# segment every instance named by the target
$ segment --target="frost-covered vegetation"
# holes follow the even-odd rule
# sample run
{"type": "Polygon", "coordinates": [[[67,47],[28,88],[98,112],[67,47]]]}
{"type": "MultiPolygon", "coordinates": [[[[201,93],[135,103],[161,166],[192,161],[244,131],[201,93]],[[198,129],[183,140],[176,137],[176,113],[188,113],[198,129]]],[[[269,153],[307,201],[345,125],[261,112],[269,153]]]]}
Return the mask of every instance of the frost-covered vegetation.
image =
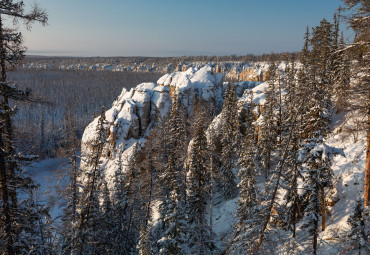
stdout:
{"type": "MultiPolygon", "coordinates": [[[[1,254],[275,254],[369,254],[370,159],[369,102],[369,9],[367,1],[346,0],[347,17],[356,33],[355,42],[346,44],[339,31],[339,15],[335,14],[333,23],[323,19],[318,26],[307,30],[303,47],[298,59],[296,54],[269,55],[268,61],[232,67],[237,75],[235,80],[223,63],[178,64],[175,73],[170,69],[155,82],[147,82],[122,89],[121,78],[136,82],[136,76],[121,73],[49,70],[45,72],[24,70],[7,76],[6,62],[12,63],[22,57],[19,35],[0,26],[0,35],[8,44],[0,44],[1,87],[0,186],[1,190],[0,249],[1,254]],[[25,155],[26,151],[49,155],[49,142],[45,134],[49,134],[64,162],[62,179],[53,183],[53,204],[47,202],[37,194],[37,184],[21,169],[25,161],[30,162],[35,156],[25,155]],[[29,86],[40,83],[42,89],[32,97],[29,91],[19,89],[7,80],[11,77],[19,82],[27,81],[29,86]],[[30,126],[29,121],[38,122],[29,140],[38,147],[38,152],[17,135],[30,126]],[[45,97],[56,105],[25,105],[27,111],[16,113],[11,106],[23,103],[43,103],[38,96],[45,97]],[[94,120],[85,128],[80,142],[80,130],[93,115],[94,120]],[[119,95],[109,108],[113,88],[119,95]],[[77,87],[84,92],[72,93],[77,87]],[[52,124],[45,133],[47,121],[52,124]],[[65,94],[62,99],[55,91],[65,94]],[[108,107],[101,109],[97,102],[108,107]],[[113,84],[107,84],[108,75],[113,84]],[[54,203],[58,208],[52,211],[54,203]]],[[[0,15],[11,15],[27,21],[47,22],[45,13],[36,6],[30,14],[24,14],[23,4],[6,1],[7,5],[0,7],[0,15]]],[[[45,161],[32,166],[44,167],[57,163],[45,161]]],[[[155,78],[151,73],[146,78],[155,78]]]]}

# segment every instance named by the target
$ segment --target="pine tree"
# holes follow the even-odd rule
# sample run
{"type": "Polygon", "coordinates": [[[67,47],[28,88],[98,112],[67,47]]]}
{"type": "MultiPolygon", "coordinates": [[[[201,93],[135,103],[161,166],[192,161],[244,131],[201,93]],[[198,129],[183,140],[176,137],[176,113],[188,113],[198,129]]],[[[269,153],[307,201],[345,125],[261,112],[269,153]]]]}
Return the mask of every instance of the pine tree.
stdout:
{"type": "Polygon", "coordinates": [[[340,9],[334,16],[333,42],[333,44],[330,65],[331,75],[330,79],[332,83],[332,88],[333,100],[337,113],[345,110],[347,106],[346,92],[350,84],[350,63],[349,54],[343,50],[345,46],[344,40],[343,33],[339,36],[340,32],[339,28],[340,20],[340,9]]]}
{"type": "MultiPolygon", "coordinates": [[[[304,114],[310,110],[311,104],[307,102],[307,98],[311,98],[311,88],[308,86],[309,82],[310,74],[309,76],[310,68],[309,56],[310,50],[309,52],[310,44],[310,32],[308,26],[304,38],[304,45],[301,52],[299,59],[301,63],[301,67],[297,73],[297,81],[295,93],[296,95],[296,102],[305,102],[300,104],[300,109],[301,113],[299,114],[298,119],[297,126],[297,130],[299,130],[301,139],[307,136],[305,133],[306,128],[309,124],[310,119],[305,118],[304,114]]],[[[290,112],[290,109],[287,110],[290,112]]]]}
{"type": "MultiPolygon", "coordinates": [[[[216,173],[215,168],[215,161],[216,163],[215,156],[215,144],[213,136],[209,136],[209,138],[207,146],[208,150],[209,170],[209,221],[210,227],[211,237],[213,237],[213,213],[214,197],[215,177],[216,173]]],[[[211,121],[214,119],[215,115],[214,108],[212,104],[209,116],[209,117],[211,121]]]]}
{"type": "Polygon", "coordinates": [[[239,129],[238,114],[237,101],[235,89],[235,86],[228,85],[226,89],[223,108],[221,113],[222,123],[222,136],[221,140],[222,148],[222,164],[219,170],[219,176],[220,178],[219,183],[223,194],[225,198],[230,199],[236,195],[236,188],[237,188],[233,171],[235,167],[235,161],[237,157],[238,149],[237,141],[239,136],[239,129]]]}
{"type": "Polygon", "coordinates": [[[214,247],[211,237],[210,229],[206,217],[206,208],[208,193],[207,189],[209,176],[207,162],[207,142],[204,123],[205,119],[205,115],[199,107],[197,107],[198,113],[195,120],[195,131],[193,140],[191,146],[191,152],[189,156],[189,168],[187,181],[188,181],[187,187],[188,191],[188,220],[190,235],[189,245],[193,252],[197,254],[210,254],[214,247]]]}
{"type": "Polygon", "coordinates": [[[113,229],[115,225],[115,221],[113,219],[113,206],[107,181],[103,179],[103,184],[101,188],[102,195],[100,199],[101,203],[100,223],[99,221],[100,228],[99,230],[100,236],[100,240],[101,244],[99,253],[108,253],[106,254],[112,253],[115,245],[112,241],[114,237],[112,229],[113,229]]]}
{"type": "Polygon", "coordinates": [[[370,8],[367,0],[343,0],[344,3],[348,12],[345,15],[351,28],[355,31],[355,37],[353,42],[346,45],[343,50],[350,54],[352,59],[357,61],[352,63],[352,68],[351,76],[354,78],[349,90],[346,91],[351,100],[349,110],[354,111],[360,110],[361,129],[367,132],[366,164],[365,166],[364,205],[366,207],[370,205],[370,88],[369,84],[370,78],[369,68],[370,70],[369,51],[370,39],[369,22],[370,8]]]}
{"type": "Polygon", "coordinates": [[[272,55],[270,59],[269,65],[268,76],[268,87],[265,92],[266,97],[266,101],[264,105],[263,104],[262,120],[260,124],[260,132],[259,136],[260,138],[258,142],[259,146],[260,154],[262,158],[262,162],[265,174],[265,178],[267,181],[269,174],[269,170],[271,166],[271,156],[276,148],[276,144],[278,135],[278,118],[277,114],[278,106],[277,91],[278,71],[274,55],[272,55]]]}
{"type": "Polygon", "coordinates": [[[128,213],[130,204],[130,200],[129,191],[130,190],[128,181],[125,176],[124,170],[122,166],[122,157],[120,153],[118,156],[119,158],[113,181],[114,181],[113,203],[112,218],[114,225],[112,228],[112,240],[111,240],[114,244],[112,252],[114,254],[123,254],[128,250],[125,246],[126,239],[128,234],[127,230],[128,222],[128,213]]]}
{"type": "Polygon", "coordinates": [[[253,132],[246,134],[243,144],[240,162],[241,168],[239,174],[241,180],[239,184],[239,195],[238,206],[236,214],[238,221],[234,227],[234,236],[231,240],[229,250],[236,254],[243,252],[253,253],[255,251],[257,239],[264,219],[263,206],[260,205],[262,201],[258,190],[256,177],[259,173],[261,166],[257,159],[257,149],[253,137],[253,132]]]}
{"type": "Polygon", "coordinates": [[[28,214],[23,214],[27,210],[35,211],[32,204],[27,205],[26,201],[19,201],[17,197],[20,189],[29,193],[35,186],[34,182],[21,171],[20,162],[21,157],[17,155],[13,145],[14,143],[12,116],[16,113],[10,106],[10,102],[28,101],[33,101],[29,90],[23,91],[16,88],[15,83],[9,81],[7,77],[7,70],[8,66],[15,66],[17,62],[23,58],[25,50],[22,45],[22,35],[14,29],[5,27],[3,23],[4,19],[9,18],[14,20],[14,22],[23,22],[29,27],[34,22],[39,22],[46,25],[47,20],[47,16],[44,10],[42,10],[36,5],[27,14],[23,1],[16,1],[9,0],[0,2],[0,66],[1,70],[0,93],[1,98],[0,107],[0,177],[0,199],[1,203],[0,214],[0,253],[11,255],[24,253],[29,251],[34,243],[27,241],[27,236],[33,225],[40,215],[28,214]]]}
{"type": "Polygon", "coordinates": [[[334,104],[337,112],[341,112],[349,108],[348,96],[348,92],[350,87],[351,75],[351,63],[350,56],[347,52],[343,50],[345,46],[344,37],[343,39],[343,32],[340,37],[340,41],[337,52],[334,53],[336,57],[338,62],[335,71],[333,79],[334,85],[334,104]]]}
{"type": "Polygon", "coordinates": [[[71,106],[70,106],[65,115],[65,119],[64,136],[59,144],[60,148],[58,154],[62,157],[68,158],[68,166],[69,164],[68,173],[69,184],[64,191],[63,189],[62,195],[66,197],[66,203],[64,209],[62,218],[63,226],[62,234],[63,236],[63,241],[62,248],[65,252],[69,252],[76,249],[75,245],[76,245],[73,241],[76,237],[78,223],[79,213],[77,209],[78,205],[78,201],[80,196],[80,192],[78,186],[78,179],[80,176],[78,165],[78,151],[80,144],[76,128],[77,127],[76,120],[72,117],[71,106]]]}
{"type": "Polygon", "coordinates": [[[364,252],[364,254],[368,254],[370,251],[370,244],[368,243],[365,231],[364,209],[362,205],[362,202],[359,198],[356,203],[355,208],[353,212],[347,221],[351,228],[348,237],[350,238],[350,242],[353,248],[353,250],[358,250],[358,254],[361,255],[361,252],[364,252]]]}
{"type": "Polygon", "coordinates": [[[121,154],[119,154],[119,159],[117,163],[117,168],[114,177],[114,188],[112,208],[110,215],[111,220],[109,221],[112,237],[110,241],[113,244],[111,250],[111,254],[128,254],[134,251],[139,237],[140,226],[144,221],[142,215],[146,208],[141,208],[141,204],[139,200],[140,191],[138,186],[139,184],[139,159],[140,151],[137,143],[133,144],[132,157],[130,160],[127,167],[123,169],[121,154]]]}
{"type": "Polygon", "coordinates": [[[102,109],[96,128],[96,137],[91,145],[92,151],[92,155],[83,155],[85,162],[86,168],[86,180],[81,179],[86,182],[83,195],[79,202],[80,217],[78,225],[78,232],[76,235],[77,241],[76,239],[77,253],[80,254],[90,254],[99,251],[101,244],[101,240],[99,235],[101,219],[100,197],[101,189],[103,183],[104,177],[101,167],[101,159],[104,147],[106,141],[107,131],[105,127],[106,122],[104,109],[102,109]]]}
{"type": "Polygon", "coordinates": [[[176,169],[175,161],[172,154],[169,154],[168,163],[165,170],[162,174],[161,178],[161,182],[164,187],[165,193],[162,202],[159,207],[160,215],[160,219],[163,225],[159,240],[156,241],[159,248],[159,254],[184,254],[182,247],[185,241],[186,232],[185,231],[185,205],[180,199],[179,179],[180,179],[179,173],[176,169]]]}
{"type": "Polygon", "coordinates": [[[307,204],[305,208],[305,221],[302,227],[308,230],[313,239],[313,253],[316,254],[317,250],[317,242],[319,229],[320,217],[321,216],[322,231],[325,229],[325,217],[326,213],[325,196],[325,189],[331,189],[333,184],[333,172],[331,169],[331,159],[334,155],[344,153],[337,149],[329,146],[324,143],[322,136],[317,136],[310,139],[306,139],[304,144],[302,143],[299,154],[299,159],[302,163],[304,180],[303,187],[304,192],[301,196],[306,200],[307,204]]]}
{"type": "Polygon", "coordinates": [[[298,222],[299,216],[300,201],[298,191],[298,184],[301,179],[301,175],[299,171],[300,165],[297,159],[300,141],[301,132],[300,131],[296,120],[302,107],[301,99],[299,97],[299,92],[296,79],[296,73],[294,60],[292,58],[285,72],[286,74],[285,84],[286,82],[286,94],[284,98],[284,103],[285,115],[283,123],[283,136],[284,144],[289,142],[284,172],[282,178],[283,187],[287,190],[284,197],[285,205],[285,218],[283,219],[284,227],[292,231],[293,238],[295,237],[296,231],[296,223],[298,222]]]}
{"type": "Polygon", "coordinates": [[[158,248],[158,254],[183,254],[183,246],[185,242],[186,232],[186,214],[185,216],[186,207],[185,196],[186,188],[184,165],[184,155],[186,138],[183,127],[184,123],[179,110],[178,102],[178,98],[174,96],[173,100],[171,116],[169,122],[168,146],[165,158],[167,158],[167,163],[160,175],[161,194],[162,202],[159,207],[160,217],[159,225],[161,225],[161,229],[154,239],[155,244],[158,248]]]}
{"type": "Polygon", "coordinates": [[[169,132],[167,154],[172,156],[172,158],[175,168],[179,175],[178,182],[180,193],[180,200],[186,202],[186,188],[185,190],[186,182],[186,175],[184,167],[184,164],[187,152],[187,140],[186,136],[185,129],[184,115],[182,111],[182,108],[179,103],[179,98],[175,95],[172,100],[172,109],[170,118],[169,123],[169,132]]]}
{"type": "Polygon", "coordinates": [[[335,49],[335,41],[334,37],[333,25],[325,19],[320,21],[320,25],[312,29],[312,35],[310,40],[312,48],[310,52],[310,65],[312,69],[312,75],[315,75],[317,78],[319,86],[328,91],[330,91],[330,85],[332,85],[331,75],[333,66],[332,62],[333,60],[332,56],[335,49]]]}

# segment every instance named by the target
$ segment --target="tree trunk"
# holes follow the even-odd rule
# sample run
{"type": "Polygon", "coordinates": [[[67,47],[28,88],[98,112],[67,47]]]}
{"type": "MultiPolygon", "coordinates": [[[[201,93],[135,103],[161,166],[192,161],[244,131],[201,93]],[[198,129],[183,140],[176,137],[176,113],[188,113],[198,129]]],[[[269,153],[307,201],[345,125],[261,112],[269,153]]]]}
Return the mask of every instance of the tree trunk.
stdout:
{"type": "Polygon", "coordinates": [[[370,205],[370,161],[370,93],[369,91],[368,108],[368,116],[367,135],[367,140],[366,159],[365,179],[364,196],[364,206],[366,207],[370,205]]]}
{"type": "Polygon", "coordinates": [[[279,158],[281,158],[282,152],[282,136],[283,132],[282,129],[283,123],[282,103],[282,94],[281,85],[280,74],[278,74],[278,78],[279,94],[279,158]]]}
{"type": "Polygon", "coordinates": [[[210,203],[209,212],[210,230],[211,236],[213,237],[213,202],[213,183],[214,179],[213,172],[214,174],[213,166],[214,168],[213,159],[213,154],[212,156],[213,151],[211,152],[210,163],[210,203]]]}
{"type": "Polygon", "coordinates": [[[296,224],[297,218],[296,220],[297,216],[296,218],[297,214],[297,209],[298,205],[297,196],[294,200],[293,213],[293,230],[292,237],[295,238],[296,236],[296,224]]]}
{"type": "Polygon", "coordinates": [[[313,236],[313,254],[316,255],[317,253],[317,234],[318,236],[317,232],[318,231],[316,231],[313,236]]]}
{"type": "Polygon", "coordinates": [[[321,208],[321,223],[322,231],[326,230],[325,229],[325,219],[326,221],[325,214],[326,214],[325,205],[324,188],[321,188],[320,192],[321,208]]]}
{"type": "MultiPolygon", "coordinates": [[[[6,169],[5,156],[1,149],[0,154],[0,179],[1,195],[2,205],[3,223],[1,223],[5,225],[4,232],[4,236],[6,244],[6,252],[8,252],[4,254],[12,255],[15,254],[13,247],[13,240],[11,231],[12,229],[12,224],[10,212],[10,204],[8,190],[7,172],[6,169]]],[[[0,139],[0,146],[4,145],[3,144],[2,139],[2,132],[1,130],[0,139]]]]}
{"type": "Polygon", "coordinates": [[[150,173],[150,179],[149,192],[149,196],[147,204],[145,220],[145,231],[147,228],[150,216],[150,211],[152,198],[153,188],[153,172],[154,172],[153,168],[153,164],[150,158],[149,164],[150,170],[149,175],[150,173]]]}

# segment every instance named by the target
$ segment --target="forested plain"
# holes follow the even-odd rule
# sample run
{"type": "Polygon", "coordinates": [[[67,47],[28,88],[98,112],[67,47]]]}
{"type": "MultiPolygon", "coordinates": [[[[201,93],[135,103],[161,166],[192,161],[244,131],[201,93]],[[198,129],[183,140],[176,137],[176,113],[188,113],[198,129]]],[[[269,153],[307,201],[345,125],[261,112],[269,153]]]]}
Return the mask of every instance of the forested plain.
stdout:
{"type": "Polygon", "coordinates": [[[31,89],[33,96],[39,99],[38,103],[23,102],[17,105],[18,111],[14,118],[14,126],[18,131],[23,147],[27,152],[39,155],[43,158],[57,156],[58,144],[64,134],[66,123],[66,115],[71,113],[76,122],[76,130],[80,138],[85,127],[96,117],[100,114],[101,108],[108,109],[116,98],[121,92],[123,88],[130,89],[143,82],[156,82],[161,75],[157,73],[117,72],[104,71],[100,72],[69,70],[24,70],[20,69],[9,73],[9,78],[18,84],[19,89],[25,90],[27,88],[31,89]]]}

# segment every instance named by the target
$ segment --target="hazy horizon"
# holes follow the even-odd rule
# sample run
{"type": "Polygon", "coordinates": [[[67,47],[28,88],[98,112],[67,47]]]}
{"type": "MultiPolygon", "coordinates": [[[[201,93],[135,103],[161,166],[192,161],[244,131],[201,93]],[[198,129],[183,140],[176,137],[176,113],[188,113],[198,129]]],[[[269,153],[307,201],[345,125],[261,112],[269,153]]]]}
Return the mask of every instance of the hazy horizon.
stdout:
{"type": "Polygon", "coordinates": [[[288,52],[291,53],[296,52],[300,52],[298,51],[291,51],[271,52],[273,51],[268,52],[253,54],[255,53],[236,54],[230,53],[232,54],[216,54],[198,53],[198,55],[195,51],[193,54],[184,54],[178,53],[180,54],[166,55],[157,55],[153,54],[149,55],[93,55],[89,54],[85,55],[79,53],[75,53],[66,51],[67,52],[49,51],[27,51],[25,56],[32,57],[73,57],[80,58],[109,57],[122,57],[126,58],[135,57],[146,57],[155,58],[188,57],[193,57],[208,56],[225,57],[233,55],[240,56],[252,55],[259,56],[266,54],[274,53],[276,54],[288,52]]]}
{"type": "MultiPolygon", "coordinates": [[[[257,2],[248,0],[235,0],[226,2],[219,0],[204,0],[199,2],[194,0],[183,2],[164,0],[157,1],[141,0],[112,0],[108,1],[88,0],[75,1],[71,0],[38,0],[39,5],[49,13],[49,23],[45,28],[38,24],[34,24],[32,30],[28,31],[20,24],[20,30],[24,36],[25,44],[28,48],[27,54],[32,55],[89,57],[98,56],[106,57],[111,56],[146,56],[150,57],[185,56],[206,56],[244,55],[251,54],[258,55],[274,52],[293,52],[302,50],[303,38],[307,26],[312,27],[316,26],[323,17],[331,21],[335,11],[342,3],[340,0],[330,0],[322,1],[318,0],[306,1],[286,0],[280,1],[266,0],[257,2]]],[[[26,6],[30,6],[33,0],[24,0],[26,6]]],[[[348,30],[345,35],[348,40],[352,35],[348,30]]]]}

